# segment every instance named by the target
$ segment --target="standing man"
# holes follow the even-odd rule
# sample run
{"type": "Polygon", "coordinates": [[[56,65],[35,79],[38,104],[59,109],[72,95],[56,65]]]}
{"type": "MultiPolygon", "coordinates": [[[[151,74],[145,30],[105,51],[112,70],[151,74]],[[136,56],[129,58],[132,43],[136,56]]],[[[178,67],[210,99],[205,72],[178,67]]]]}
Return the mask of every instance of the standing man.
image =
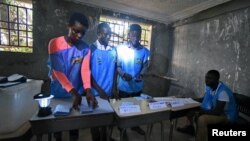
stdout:
{"type": "MultiPolygon", "coordinates": [[[[90,61],[90,50],[87,44],[81,40],[85,33],[88,28],[88,20],[83,14],[79,13],[75,13],[71,15],[71,16],[68,22],[68,33],[66,36],[62,36],[52,39],[49,43],[48,49],[49,55],[49,67],[50,69],[49,76],[51,79],[51,94],[56,98],[73,98],[72,108],[79,110],[79,106],[82,100],[81,95],[86,92],[86,97],[88,102],[93,104],[93,107],[97,106],[97,102],[93,96],[90,91],[91,86],[90,77],[90,71],[89,67],[90,61]]],[[[78,130],[70,130],[70,140],[77,140],[78,136],[78,130]]],[[[61,132],[55,133],[55,137],[57,141],[61,141],[61,132]]]]}
{"type": "MultiPolygon", "coordinates": [[[[143,80],[143,76],[148,66],[149,50],[140,44],[141,34],[141,26],[137,24],[131,24],[130,27],[128,35],[129,40],[127,44],[121,45],[117,47],[118,57],[118,61],[117,70],[119,75],[118,76],[118,81],[119,97],[122,98],[138,96],[142,93],[143,86],[144,84],[143,80]]],[[[145,135],[145,133],[141,128],[137,127],[130,128],[142,135],[145,135]]]]}
{"type": "MultiPolygon", "coordinates": [[[[108,45],[111,35],[111,29],[107,23],[100,23],[97,28],[97,35],[98,39],[90,46],[91,50],[91,62],[92,82],[92,92],[95,96],[99,96],[102,98],[109,100],[109,98],[112,98],[117,95],[116,88],[116,84],[117,72],[116,74],[117,53],[115,48],[108,45]]],[[[98,128],[97,126],[96,128],[91,128],[92,137],[93,141],[98,141],[102,140],[105,141],[106,139],[106,131],[105,127],[98,128]]]]}

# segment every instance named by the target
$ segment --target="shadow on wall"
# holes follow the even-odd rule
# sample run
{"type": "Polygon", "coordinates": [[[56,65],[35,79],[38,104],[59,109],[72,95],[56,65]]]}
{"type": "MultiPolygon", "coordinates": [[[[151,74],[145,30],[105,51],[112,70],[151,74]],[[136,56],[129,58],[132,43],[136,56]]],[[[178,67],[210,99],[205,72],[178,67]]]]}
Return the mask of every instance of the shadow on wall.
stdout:
{"type": "Polygon", "coordinates": [[[174,83],[170,83],[169,87],[169,91],[167,92],[167,96],[183,97],[197,98],[197,97],[194,92],[195,91],[193,91],[189,88],[187,88],[178,84],[174,83]]]}

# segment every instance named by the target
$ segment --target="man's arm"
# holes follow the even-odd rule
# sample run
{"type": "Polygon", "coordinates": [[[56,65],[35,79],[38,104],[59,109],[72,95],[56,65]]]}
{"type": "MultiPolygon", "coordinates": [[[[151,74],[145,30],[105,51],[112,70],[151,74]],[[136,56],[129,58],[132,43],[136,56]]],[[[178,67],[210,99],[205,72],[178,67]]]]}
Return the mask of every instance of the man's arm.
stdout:
{"type": "Polygon", "coordinates": [[[118,73],[116,68],[118,67],[115,65],[115,68],[113,80],[112,92],[115,99],[119,99],[118,91],[117,86],[117,81],[118,73]]]}
{"type": "Polygon", "coordinates": [[[98,104],[95,98],[91,93],[91,81],[90,77],[91,79],[90,72],[90,54],[91,54],[90,50],[89,50],[87,55],[84,58],[82,62],[81,70],[81,74],[83,83],[85,90],[86,94],[86,98],[89,104],[91,104],[91,105],[94,109],[97,105],[98,104]]]}
{"type": "Polygon", "coordinates": [[[61,50],[57,48],[62,47],[64,46],[59,44],[61,43],[57,40],[59,39],[54,39],[56,40],[51,40],[49,44],[48,50],[51,61],[52,74],[59,82],[65,90],[73,96],[73,102],[72,106],[73,108],[78,110],[79,109],[78,106],[79,105],[81,104],[81,98],[77,91],[73,86],[72,84],[64,73],[63,69],[64,70],[65,69],[64,62],[60,55],[61,54],[57,52],[61,50]]]}
{"type": "Polygon", "coordinates": [[[59,39],[57,38],[58,39],[53,39],[49,42],[48,49],[49,57],[50,57],[52,73],[53,77],[55,77],[66,91],[69,92],[73,89],[73,85],[72,84],[68,79],[66,75],[65,75],[63,70],[65,69],[64,62],[60,54],[60,47],[64,45],[61,45],[60,38],[59,39]]]}
{"type": "Polygon", "coordinates": [[[204,110],[199,113],[203,114],[215,115],[219,115],[223,113],[224,113],[224,108],[226,104],[226,101],[218,101],[217,99],[217,102],[216,107],[211,110],[207,111],[204,111],[204,110]]]}
{"type": "Polygon", "coordinates": [[[91,81],[92,87],[96,89],[99,94],[101,98],[108,99],[108,97],[104,90],[99,86],[91,74],[91,81]]]}
{"type": "Polygon", "coordinates": [[[117,63],[117,71],[118,75],[124,79],[124,80],[128,81],[132,80],[132,76],[130,74],[123,72],[120,60],[118,58],[117,63]]]}

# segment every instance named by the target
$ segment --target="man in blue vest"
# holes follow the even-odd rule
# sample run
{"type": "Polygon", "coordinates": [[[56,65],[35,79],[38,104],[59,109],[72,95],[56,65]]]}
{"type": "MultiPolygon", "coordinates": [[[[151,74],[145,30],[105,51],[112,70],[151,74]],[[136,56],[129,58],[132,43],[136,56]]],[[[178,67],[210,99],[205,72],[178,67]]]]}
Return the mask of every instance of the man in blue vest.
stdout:
{"type": "MultiPolygon", "coordinates": [[[[128,35],[128,43],[120,45],[117,48],[118,57],[117,70],[119,75],[118,76],[118,81],[119,97],[122,98],[138,96],[142,93],[143,85],[144,85],[143,76],[146,71],[148,66],[149,50],[140,44],[141,34],[141,26],[137,24],[131,24],[130,27],[128,35]]],[[[142,135],[145,135],[145,133],[141,128],[137,127],[133,127],[132,130],[142,135]]]]}
{"type": "MultiPolygon", "coordinates": [[[[112,46],[108,45],[111,35],[111,29],[110,27],[107,23],[103,22],[105,23],[100,23],[97,28],[97,35],[98,39],[91,45],[90,44],[91,52],[91,66],[91,78],[92,86],[91,91],[94,96],[100,96],[101,98],[109,100],[109,98],[117,97],[116,94],[116,86],[117,72],[116,74],[117,54],[116,49],[112,46]]],[[[91,128],[92,140],[95,141],[106,141],[106,127],[93,127],[95,128],[91,128]]],[[[113,141],[112,137],[110,140],[113,141]]]]}
{"type": "Polygon", "coordinates": [[[192,134],[194,134],[194,128],[192,124],[193,117],[197,116],[197,120],[196,122],[197,126],[196,133],[196,141],[207,141],[208,139],[208,132],[207,126],[211,124],[225,123],[230,122],[234,122],[237,120],[238,114],[236,106],[236,102],[233,94],[231,90],[223,83],[219,81],[220,77],[219,71],[215,70],[211,70],[206,73],[205,80],[206,85],[205,90],[205,94],[203,98],[200,111],[196,112],[196,114],[189,114],[188,119],[190,120],[188,120],[190,124],[183,128],[178,128],[177,130],[181,132],[192,134]]]}

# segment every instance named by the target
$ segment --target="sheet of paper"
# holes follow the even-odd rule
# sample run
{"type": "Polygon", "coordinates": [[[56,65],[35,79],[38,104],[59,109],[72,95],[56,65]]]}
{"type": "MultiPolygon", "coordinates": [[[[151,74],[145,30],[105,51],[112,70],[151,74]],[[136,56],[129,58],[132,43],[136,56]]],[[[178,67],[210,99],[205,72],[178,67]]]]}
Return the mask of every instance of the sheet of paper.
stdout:
{"type": "Polygon", "coordinates": [[[88,113],[93,112],[93,108],[90,107],[86,105],[82,104],[81,103],[80,109],[80,113],[84,114],[82,113],[88,113]]]}
{"type": "Polygon", "coordinates": [[[53,115],[56,117],[64,116],[68,116],[70,114],[71,110],[70,106],[66,105],[64,105],[58,104],[55,109],[53,115]]]}
{"type": "Polygon", "coordinates": [[[200,103],[196,101],[191,98],[184,98],[183,100],[184,104],[189,104],[196,103],[200,103]]]}
{"type": "Polygon", "coordinates": [[[121,114],[125,114],[132,113],[141,112],[140,106],[138,105],[121,105],[120,107],[119,105],[119,110],[121,114]]]}
{"type": "Polygon", "coordinates": [[[176,99],[171,101],[170,102],[171,107],[177,107],[184,106],[183,100],[176,99]]]}
{"type": "Polygon", "coordinates": [[[0,83],[0,87],[3,88],[8,87],[19,84],[20,83],[22,82],[8,82],[6,83],[0,83]]]}
{"type": "Polygon", "coordinates": [[[121,106],[134,105],[134,103],[133,102],[125,101],[121,103],[121,106]]]}
{"type": "Polygon", "coordinates": [[[69,106],[65,105],[58,104],[55,109],[54,112],[67,113],[69,113],[71,108],[69,106]]]}
{"type": "Polygon", "coordinates": [[[134,97],[134,98],[139,101],[144,100],[145,100],[145,99],[139,96],[138,96],[134,97]]]}
{"type": "Polygon", "coordinates": [[[19,79],[25,76],[18,74],[12,74],[12,75],[8,77],[8,81],[14,81],[19,79]]]}
{"type": "Polygon", "coordinates": [[[155,102],[149,103],[149,108],[152,110],[164,108],[166,108],[166,102],[162,101],[159,101],[155,102]]]}

